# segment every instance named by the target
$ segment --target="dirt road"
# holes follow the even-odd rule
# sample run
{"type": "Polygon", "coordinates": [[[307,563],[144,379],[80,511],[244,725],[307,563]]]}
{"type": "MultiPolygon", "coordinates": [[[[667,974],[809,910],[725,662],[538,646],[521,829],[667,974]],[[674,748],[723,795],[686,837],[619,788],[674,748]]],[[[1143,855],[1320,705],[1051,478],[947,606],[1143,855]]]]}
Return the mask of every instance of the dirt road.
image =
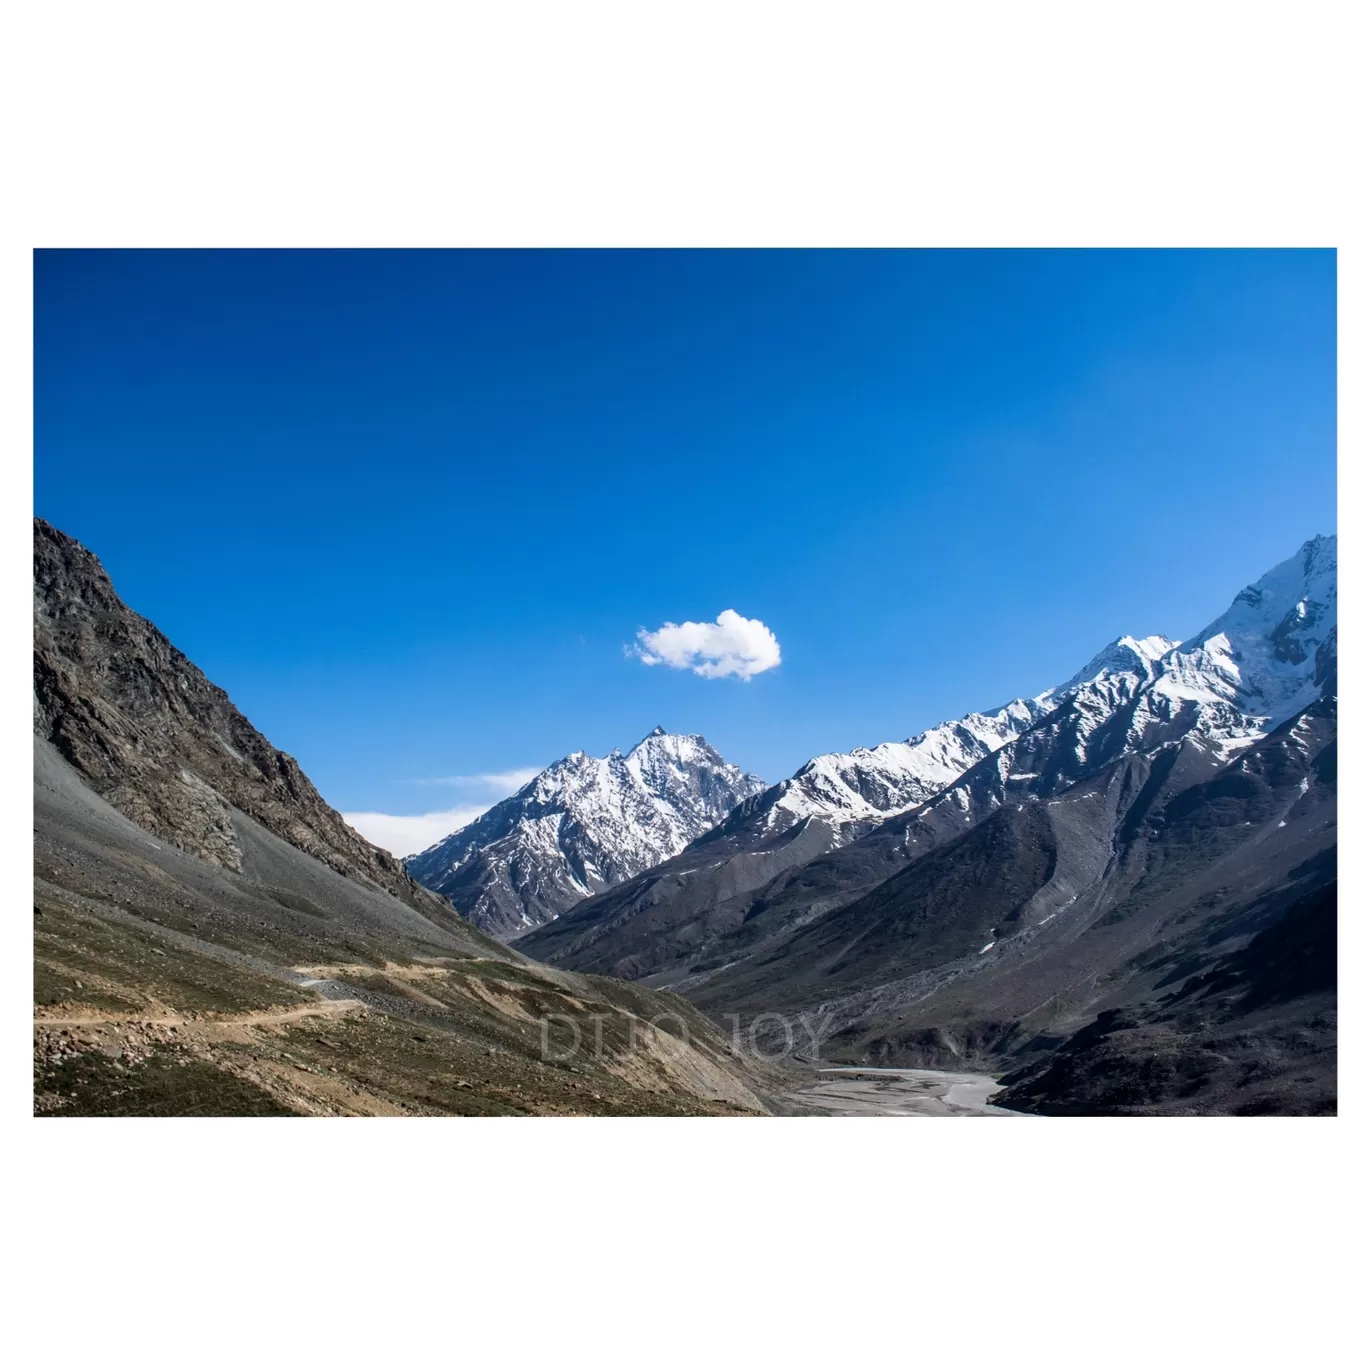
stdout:
{"type": "Polygon", "coordinates": [[[112,1013],[71,1017],[35,1016],[32,1022],[35,1028],[48,1030],[113,1026],[173,1026],[197,1033],[211,1033],[216,1029],[232,1029],[255,1025],[268,1025],[313,1017],[330,1017],[364,1008],[365,1004],[356,999],[325,999],[319,1002],[292,1007],[206,1017],[189,1018],[173,1013],[157,1015],[112,1013]]]}

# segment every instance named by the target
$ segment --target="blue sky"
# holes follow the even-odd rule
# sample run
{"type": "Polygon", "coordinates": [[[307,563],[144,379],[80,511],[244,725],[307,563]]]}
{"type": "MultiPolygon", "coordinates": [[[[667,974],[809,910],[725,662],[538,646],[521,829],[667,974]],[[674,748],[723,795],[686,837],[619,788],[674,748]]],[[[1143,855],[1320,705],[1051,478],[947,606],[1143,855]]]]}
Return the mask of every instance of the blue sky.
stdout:
{"type": "Polygon", "coordinates": [[[1117,634],[1193,633],[1249,581],[1335,522],[1335,261],[1331,251],[133,252],[38,252],[36,262],[36,511],[95,550],[127,602],[157,623],[341,809],[408,816],[484,806],[521,772],[572,751],[627,747],[656,725],[705,734],[729,759],[776,780],[816,753],[904,737],[941,720],[1060,682],[1117,634]],[[707,677],[628,654],[639,629],[714,621],[725,609],[766,626],[783,660],[749,678],[707,677]]]}

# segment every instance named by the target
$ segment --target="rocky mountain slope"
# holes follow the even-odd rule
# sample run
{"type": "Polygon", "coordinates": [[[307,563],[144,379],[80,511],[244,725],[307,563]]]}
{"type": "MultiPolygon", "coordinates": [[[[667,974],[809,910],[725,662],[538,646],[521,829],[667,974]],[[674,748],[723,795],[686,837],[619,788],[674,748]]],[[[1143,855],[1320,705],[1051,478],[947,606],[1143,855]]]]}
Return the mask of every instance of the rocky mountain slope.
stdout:
{"type": "Polygon", "coordinates": [[[658,727],[624,755],[616,750],[602,759],[577,752],[549,767],[516,793],[467,826],[406,862],[412,877],[451,900],[474,924],[507,939],[554,919],[571,906],[673,856],[725,817],[738,803],[765,787],[763,781],[726,762],[701,736],[671,735],[658,727]]]}
{"type": "Polygon", "coordinates": [[[693,1007],[672,994],[536,965],[470,926],[441,897],[413,883],[394,860],[356,835],[320,797],[294,761],[271,745],[160,632],[121,603],[95,557],[51,526],[35,521],[35,1110],[40,1114],[724,1114],[761,1111],[756,1072],[693,1007]]]}
{"type": "MultiPolygon", "coordinates": [[[[583,905],[522,943],[529,952],[555,963],[674,983],[714,1012],[794,1012],[827,1031],[830,1048],[851,1060],[996,1068],[1055,1046],[1109,1005],[1108,984],[1130,1005],[1160,987],[1142,966],[1193,925],[1230,954],[1265,926],[1268,907],[1290,889],[1309,897],[1334,878],[1335,542],[1319,537],[1236,597],[1230,609],[1187,643],[1122,638],[1065,685],[1042,696],[1043,713],[926,800],[886,817],[863,836],[844,843],[816,813],[777,834],[756,834],[739,812],[676,859],[583,905]]],[[[1192,972],[1209,972],[1216,961],[1204,951],[1191,957],[1192,972]]],[[[1324,1078],[1309,1068],[1299,1089],[1323,1092],[1324,1078]]],[[[1136,1105],[1160,1108],[1158,1094],[1136,1105]]]]}
{"type": "Polygon", "coordinates": [[[438,905],[389,854],[361,838],[323,799],[292,758],[271,745],[232,704],[155,626],[124,606],[95,555],[40,518],[34,521],[34,683],[35,733],[47,739],[97,794],[148,832],[209,863],[240,872],[244,855],[230,813],[234,808],[344,876],[375,884],[410,903],[430,909],[438,905]]]}
{"type": "Polygon", "coordinates": [[[1118,1001],[1142,1000],[1163,981],[1208,970],[1221,955],[1266,926],[1292,892],[1300,897],[1333,883],[1335,840],[1334,702],[1326,698],[1214,771],[1184,766],[1186,742],[1163,748],[1156,756],[1122,756],[1053,800],[1006,804],[959,836],[946,840],[862,896],[700,983],[693,996],[704,1004],[801,1006],[825,1017],[836,1047],[879,1058],[945,1059],[981,1051],[1007,1056],[1041,1037],[1063,1036],[1118,1001]]]}
{"type": "Polygon", "coordinates": [[[1332,1114],[1336,1109],[1337,885],[1332,879],[1307,892],[1238,950],[1208,960],[1212,967],[1130,1006],[1107,1009],[1058,1047],[1001,1079],[1008,1087],[994,1099],[1006,1107],[1052,1115],[1201,1114],[1332,1114]]]}

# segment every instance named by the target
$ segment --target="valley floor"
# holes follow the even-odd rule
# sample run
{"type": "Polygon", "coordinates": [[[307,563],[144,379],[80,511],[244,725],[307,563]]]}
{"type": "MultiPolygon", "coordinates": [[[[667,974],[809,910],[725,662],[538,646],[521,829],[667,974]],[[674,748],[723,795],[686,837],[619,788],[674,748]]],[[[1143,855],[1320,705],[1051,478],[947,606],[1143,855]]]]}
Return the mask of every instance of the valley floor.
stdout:
{"type": "Polygon", "coordinates": [[[921,1069],[848,1068],[817,1069],[820,1080],[777,1098],[777,1110],[789,1115],[885,1116],[1020,1116],[1024,1114],[992,1105],[989,1099],[1002,1088],[992,1076],[921,1069]]]}

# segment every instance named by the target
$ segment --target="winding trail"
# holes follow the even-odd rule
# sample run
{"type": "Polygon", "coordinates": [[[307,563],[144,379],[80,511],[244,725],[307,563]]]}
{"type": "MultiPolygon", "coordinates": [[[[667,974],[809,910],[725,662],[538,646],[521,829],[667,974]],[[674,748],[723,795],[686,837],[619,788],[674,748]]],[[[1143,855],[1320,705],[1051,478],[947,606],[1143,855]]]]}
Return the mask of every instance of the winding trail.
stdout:
{"type": "Polygon", "coordinates": [[[233,1029],[245,1026],[274,1024],[307,1018],[336,1016],[365,1008],[366,1004],[357,999],[332,998],[289,1008],[269,1009],[210,1017],[188,1017],[174,1013],[157,1015],[108,1013],[95,1015],[56,1017],[34,1015],[33,1021],[34,1029],[60,1029],[117,1026],[172,1026],[189,1031],[202,1031],[216,1028],[233,1029]]]}

